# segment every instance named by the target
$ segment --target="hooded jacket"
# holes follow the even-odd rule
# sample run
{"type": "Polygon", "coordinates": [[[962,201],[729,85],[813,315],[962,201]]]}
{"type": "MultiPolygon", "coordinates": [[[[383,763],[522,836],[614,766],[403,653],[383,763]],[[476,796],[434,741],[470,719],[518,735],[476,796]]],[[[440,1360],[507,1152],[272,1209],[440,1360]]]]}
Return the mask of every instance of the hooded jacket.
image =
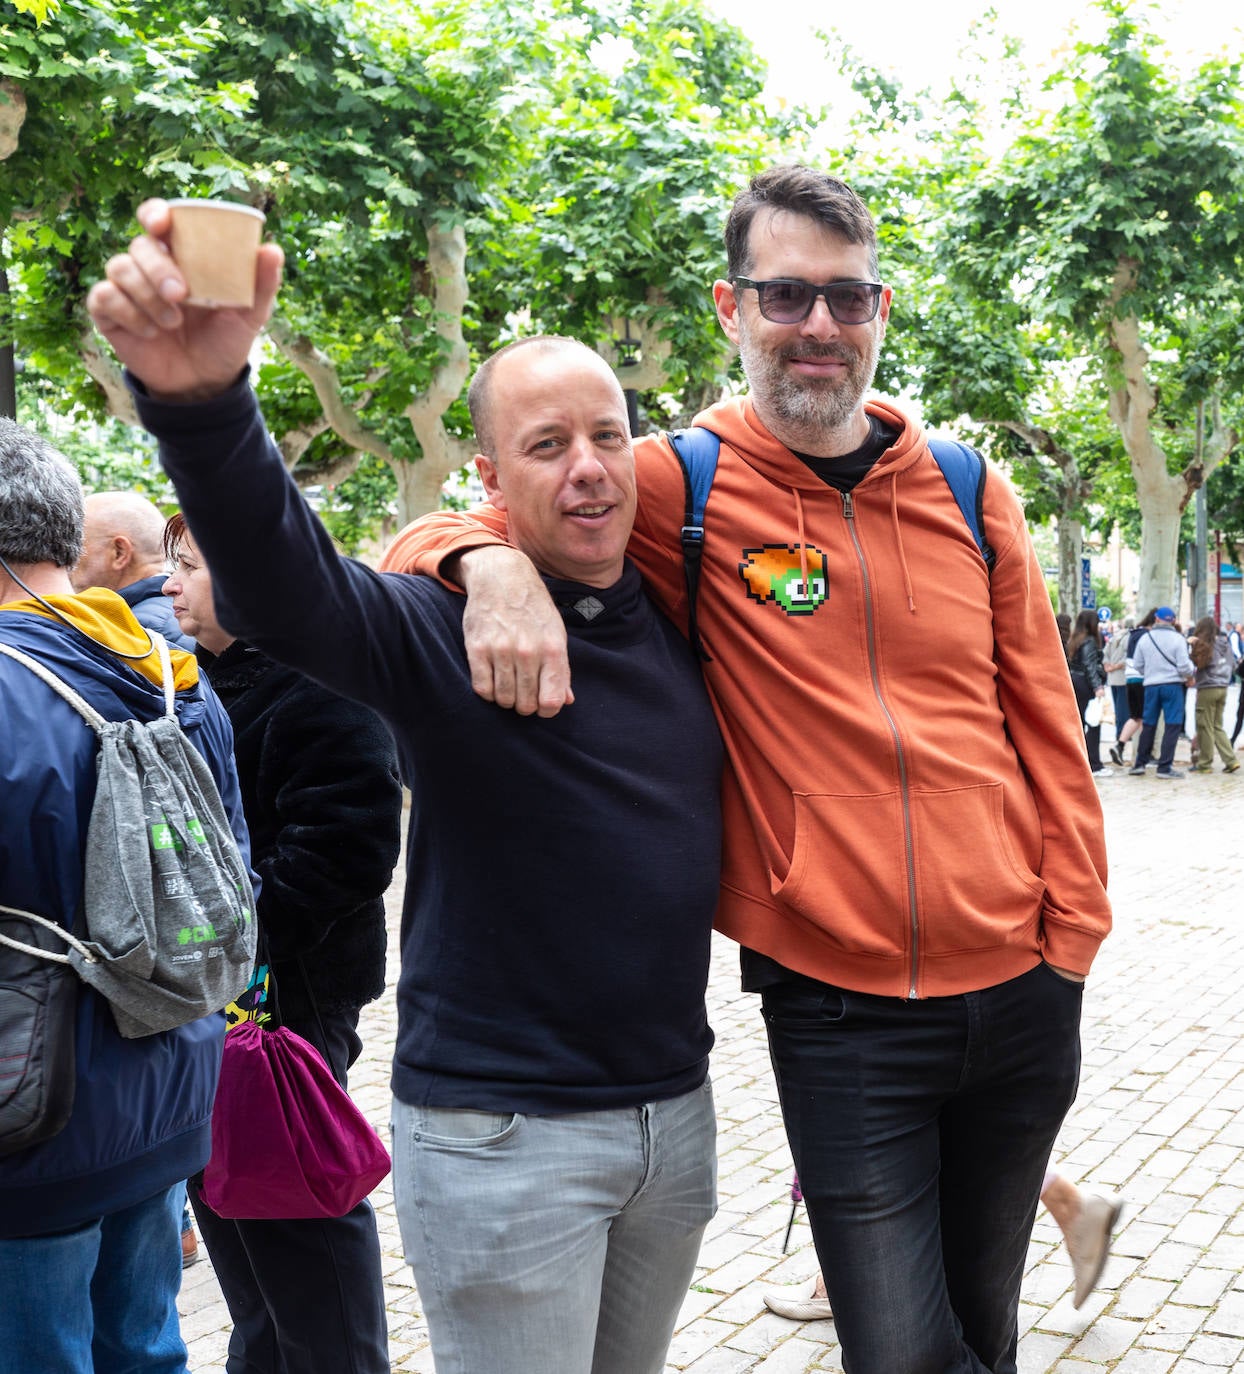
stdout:
{"type": "MultiPolygon", "coordinates": [[[[862,992],[908,997],[955,994],[1007,981],[1042,960],[1084,974],[1110,925],[1102,819],[1057,627],[1019,503],[1001,475],[991,470],[984,491],[984,530],[998,557],[992,578],[915,420],[891,401],[869,401],[868,410],[901,435],[850,494],[829,487],[766,430],[748,399],[734,398],[710,408],[695,421],[721,435],[722,446],[709,504],[697,612],[708,686],[728,754],[723,786],[724,856],[717,925],[725,934],[796,972],[862,992]]],[[[636,442],[639,506],[630,551],[657,603],[684,626],[687,606],[679,533],[685,505],[682,472],[667,441],[654,437],[636,442]]],[[[383,566],[436,573],[442,558],[488,541],[459,517],[438,514],[402,533],[383,566]]],[[[497,530],[496,516],[474,511],[473,518],[497,530]]]]}
{"type": "MultiPolygon", "coordinates": [[[[203,1168],[210,1150],[210,1121],[224,1033],[224,1016],[218,1013],[162,1034],[123,1040],[105,1000],[86,985],[79,985],[75,1008],[76,1089],[72,1115],[63,1130],[46,1141],[0,1159],[0,1238],[20,1237],[66,1230],[145,1200],[203,1168]]],[[[0,904],[49,916],[71,927],[82,898],[85,837],[94,798],[98,741],[79,714],[23,665],[0,656],[0,904]]],[[[0,608],[0,639],[48,665],[108,719],[152,718],[164,712],[159,663],[154,653],[132,665],[100,645],[135,655],[151,644],[148,636],[116,593],[94,588],[78,596],[47,597],[73,624],[54,618],[35,601],[11,602],[0,608]]],[[[199,674],[193,657],[173,649],[179,723],[211,767],[244,859],[250,860],[232,756],[232,733],[224,710],[199,674]]]]}

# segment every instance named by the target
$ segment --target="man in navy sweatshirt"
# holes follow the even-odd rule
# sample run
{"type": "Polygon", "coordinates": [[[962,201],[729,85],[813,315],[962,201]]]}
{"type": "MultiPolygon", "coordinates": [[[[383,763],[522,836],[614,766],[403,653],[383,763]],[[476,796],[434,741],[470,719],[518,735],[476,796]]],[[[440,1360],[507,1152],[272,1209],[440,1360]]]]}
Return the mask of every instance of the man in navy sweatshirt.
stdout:
{"type": "Polygon", "coordinates": [[[550,719],[507,712],[474,692],[463,646],[463,600],[431,579],[375,572],[338,556],[286,473],[249,387],[245,362],[276,296],[282,256],[275,244],[260,249],[254,309],[210,311],[184,305],[185,283],[167,252],[168,208],[151,201],[138,212],[146,231],[89,294],[91,315],[129,370],[142,420],[153,433],[213,576],[218,619],[232,633],[377,711],[392,729],[412,799],[393,1088],[394,1182],[403,1241],[426,1311],[438,1371],[506,1370],[508,1374],[658,1374],[715,1200],[715,1139],[704,996],[720,859],[720,744],[695,661],[682,636],[653,609],[624,553],[637,501],[624,398],[609,367],[586,347],[563,339],[523,340],[500,351],[477,374],[469,395],[485,492],[507,517],[513,543],[536,563],[565,620],[576,677],[575,707],[550,719]]]}

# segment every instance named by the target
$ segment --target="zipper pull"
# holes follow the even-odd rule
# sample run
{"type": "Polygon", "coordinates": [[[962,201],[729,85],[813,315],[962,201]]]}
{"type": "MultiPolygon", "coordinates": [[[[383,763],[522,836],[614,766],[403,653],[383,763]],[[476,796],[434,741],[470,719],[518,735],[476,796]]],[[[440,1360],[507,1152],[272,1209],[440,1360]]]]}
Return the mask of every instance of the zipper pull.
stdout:
{"type": "Polygon", "coordinates": [[[841,493],[844,511],[844,517],[849,520],[854,519],[853,502],[853,494],[849,491],[845,491],[841,493]]]}

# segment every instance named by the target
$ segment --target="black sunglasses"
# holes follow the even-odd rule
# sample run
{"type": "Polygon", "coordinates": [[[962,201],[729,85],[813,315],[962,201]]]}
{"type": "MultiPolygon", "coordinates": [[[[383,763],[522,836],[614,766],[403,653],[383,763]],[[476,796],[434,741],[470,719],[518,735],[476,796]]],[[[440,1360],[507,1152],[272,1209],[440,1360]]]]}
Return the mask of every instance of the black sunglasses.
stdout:
{"type": "Polygon", "coordinates": [[[757,291],[759,308],[763,317],[771,322],[783,324],[801,323],[809,316],[818,296],[823,296],[832,318],[839,323],[853,325],[868,323],[876,317],[883,288],[881,283],[865,281],[837,281],[818,286],[797,279],[778,279],[759,281],[736,276],[732,283],[739,288],[753,288],[757,291]]]}

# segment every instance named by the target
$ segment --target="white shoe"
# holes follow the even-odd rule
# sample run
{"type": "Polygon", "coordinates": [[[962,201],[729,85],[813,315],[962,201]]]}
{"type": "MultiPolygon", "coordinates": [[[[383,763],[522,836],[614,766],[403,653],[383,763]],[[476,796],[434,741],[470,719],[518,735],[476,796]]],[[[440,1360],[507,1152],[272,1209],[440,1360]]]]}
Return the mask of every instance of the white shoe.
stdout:
{"type": "Polygon", "coordinates": [[[799,1321],[832,1319],[832,1311],[828,1299],[815,1297],[816,1275],[801,1284],[764,1291],[762,1295],[765,1306],[780,1316],[799,1321]]]}
{"type": "Polygon", "coordinates": [[[1124,1201],[1116,1194],[1084,1193],[1080,1213],[1064,1235],[1075,1281],[1073,1307],[1079,1309],[1099,1282],[1109,1253],[1111,1237],[1122,1211],[1124,1201]]]}
{"type": "Polygon", "coordinates": [[[1093,776],[1099,778],[1114,777],[1114,768],[1103,766],[1096,769],[1091,770],[1093,776]]]}

